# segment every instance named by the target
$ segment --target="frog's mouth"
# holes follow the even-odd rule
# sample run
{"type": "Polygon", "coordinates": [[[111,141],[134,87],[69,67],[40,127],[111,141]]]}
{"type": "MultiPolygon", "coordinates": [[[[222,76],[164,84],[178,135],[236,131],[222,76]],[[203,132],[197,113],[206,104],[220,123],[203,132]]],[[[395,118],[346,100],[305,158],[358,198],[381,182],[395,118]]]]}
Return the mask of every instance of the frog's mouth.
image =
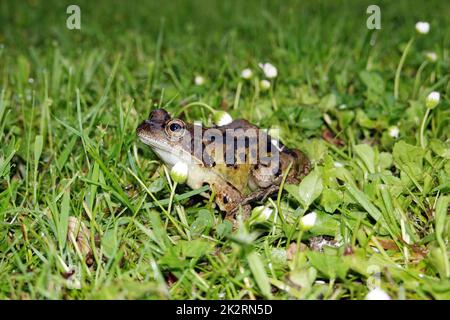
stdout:
{"type": "Polygon", "coordinates": [[[191,155],[183,149],[172,146],[163,141],[151,138],[146,135],[142,134],[138,134],[139,139],[145,144],[151,147],[153,151],[157,154],[160,159],[170,167],[174,166],[176,163],[181,161],[186,163],[190,163],[192,159],[191,155]]]}

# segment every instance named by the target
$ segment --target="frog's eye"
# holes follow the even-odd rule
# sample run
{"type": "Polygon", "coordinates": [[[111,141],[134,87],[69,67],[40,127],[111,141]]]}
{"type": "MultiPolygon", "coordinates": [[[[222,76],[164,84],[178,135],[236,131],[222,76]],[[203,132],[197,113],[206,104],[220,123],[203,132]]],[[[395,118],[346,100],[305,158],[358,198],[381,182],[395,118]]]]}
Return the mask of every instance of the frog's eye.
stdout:
{"type": "Polygon", "coordinates": [[[165,131],[167,135],[171,138],[179,139],[180,138],[184,135],[185,131],[185,124],[182,120],[176,119],[175,119],[168,122],[165,127],[165,131]]]}
{"type": "Polygon", "coordinates": [[[170,131],[175,132],[176,132],[182,129],[182,126],[178,123],[171,123],[169,127],[170,131]]]}

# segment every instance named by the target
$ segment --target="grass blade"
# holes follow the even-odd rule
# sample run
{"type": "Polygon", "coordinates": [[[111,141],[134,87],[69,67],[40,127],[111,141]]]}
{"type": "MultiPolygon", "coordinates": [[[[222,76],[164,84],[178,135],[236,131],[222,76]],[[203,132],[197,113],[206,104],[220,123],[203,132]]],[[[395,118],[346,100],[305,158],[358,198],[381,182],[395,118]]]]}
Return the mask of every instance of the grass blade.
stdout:
{"type": "Polygon", "coordinates": [[[247,254],[247,260],[255,280],[257,284],[265,298],[272,298],[271,292],[271,288],[270,281],[265,270],[263,263],[259,255],[256,251],[252,251],[247,254]]]}

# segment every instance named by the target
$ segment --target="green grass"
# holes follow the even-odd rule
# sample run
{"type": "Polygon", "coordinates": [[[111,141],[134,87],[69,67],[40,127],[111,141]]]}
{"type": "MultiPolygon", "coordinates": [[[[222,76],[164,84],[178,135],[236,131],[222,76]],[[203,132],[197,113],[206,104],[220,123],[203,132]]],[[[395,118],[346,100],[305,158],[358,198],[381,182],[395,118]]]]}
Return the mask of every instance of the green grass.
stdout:
{"type": "MultiPolygon", "coordinates": [[[[366,25],[368,1],[282,1],[172,1],[166,4],[120,0],[115,4],[81,1],[81,31],[65,29],[66,7],[74,1],[29,1],[0,2],[0,299],[168,298],[173,299],[363,299],[373,285],[379,286],[394,299],[450,299],[448,195],[450,188],[449,30],[449,2],[435,1],[412,5],[407,1],[381,2],[382,30],[368,31],[366,25]],[[302,184],[287,186],[279,197],[266,203],[275,213],[260,224],[256,217],[242,223],[234,234],[212,203],[197,196],[201,192],[180,185],[175,189],[159,159],[135,137],[135,129],[154,106],[163,106],[175,113],[184,104],[197,101],[228,111],[235,118],[245,118],[264,128],[281,127],[283,143],[307,152],[316,170],[302,184]],[[280,71],[269,92],[259,92],[256,80],[242,81],[240,71],[249,66],[259,79],[258,62],[271,61],[280,71]],[[432,89],[441,92],[441,101],[425,120],[424,149],[421,145],[420,127],[426,111],[424,99],[432,89]],[[395,76],[405,45],[415,36],[398,78],[398,99],[394,98],[395,76]],[[310,238],[326,235],[336,246],[324,246],[322,252],[311,249],[310,238]],[[300,229],[300,217],[313,211],[318,215],[315,226],[309,230],[300,229]],[[416,37],[413,25],[420,20],[431,22],[430,34],[416,37]],[[328,130],[344,143],[340,145],[322,139],[323,131],[328,130]],[[425,63],[425,51],[436,51],[439,60],[425,63]],[[198,73],[207,79],[203,86],[194,86],[193,79],[198,73]],[[400,128],[397,140],[388,134],[392,125],[400,128]]],[[[210,124],[211,116],[205,108],[190,108],[186,118],[210,124]]]]}

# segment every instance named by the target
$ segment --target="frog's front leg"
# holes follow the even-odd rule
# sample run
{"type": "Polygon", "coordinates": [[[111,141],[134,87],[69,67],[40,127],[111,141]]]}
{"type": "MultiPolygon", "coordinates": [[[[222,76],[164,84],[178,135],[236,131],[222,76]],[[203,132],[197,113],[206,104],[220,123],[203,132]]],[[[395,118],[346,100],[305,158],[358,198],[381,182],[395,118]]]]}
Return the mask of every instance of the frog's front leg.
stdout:
{"type": "Polygon", "coordinates": [[[242,217],[242,220],[246,220],[250,217],[251,209],[251,205],[247,204],[245,205],[240,205],[235,208],[229,212],[227,212],[225,216],[225,220],[227,220],[231,222],[233,226],[233,230],[236,230],[238,225],[237,222],[237,214],[241,213],[242,217]]]}
{"type": "Polygon", "coordinates": [[[245,205],[255,201],[263,201],[267,199],[267,197],[268,197],[279,191],[279,185],[273,185],[265,189],[261,189],[254,192],[250,194],[243,200],[242,205],[245,205]]]}
{"type": "Polygon", "coordinates": [[[211,189],[215,194],[215,201],[218,205],[221,211],[230,212],[237,208],[239,204],[243,202],[244,198],[242,194],[235,188],[230,184],[223,181],[219,181],[217,182],[213,182],[209,183],[211,189]]]}
{"type": "Polygon", "coordinates": [[[225,219],[231,221],[233,224],[233,229],[235,229],[237,225],[236,224],[236,215],[240,212],[242,212],[242,217],[244,221],[249,218],[252,209],[250,203],[255,201],[264,200],[275,193],[279,190],[279,186],[274,185],[268,188],[259,190],[252,193],[243,199],[241,203],[240,203],[232,210],[226,214],[225,219]]]}

